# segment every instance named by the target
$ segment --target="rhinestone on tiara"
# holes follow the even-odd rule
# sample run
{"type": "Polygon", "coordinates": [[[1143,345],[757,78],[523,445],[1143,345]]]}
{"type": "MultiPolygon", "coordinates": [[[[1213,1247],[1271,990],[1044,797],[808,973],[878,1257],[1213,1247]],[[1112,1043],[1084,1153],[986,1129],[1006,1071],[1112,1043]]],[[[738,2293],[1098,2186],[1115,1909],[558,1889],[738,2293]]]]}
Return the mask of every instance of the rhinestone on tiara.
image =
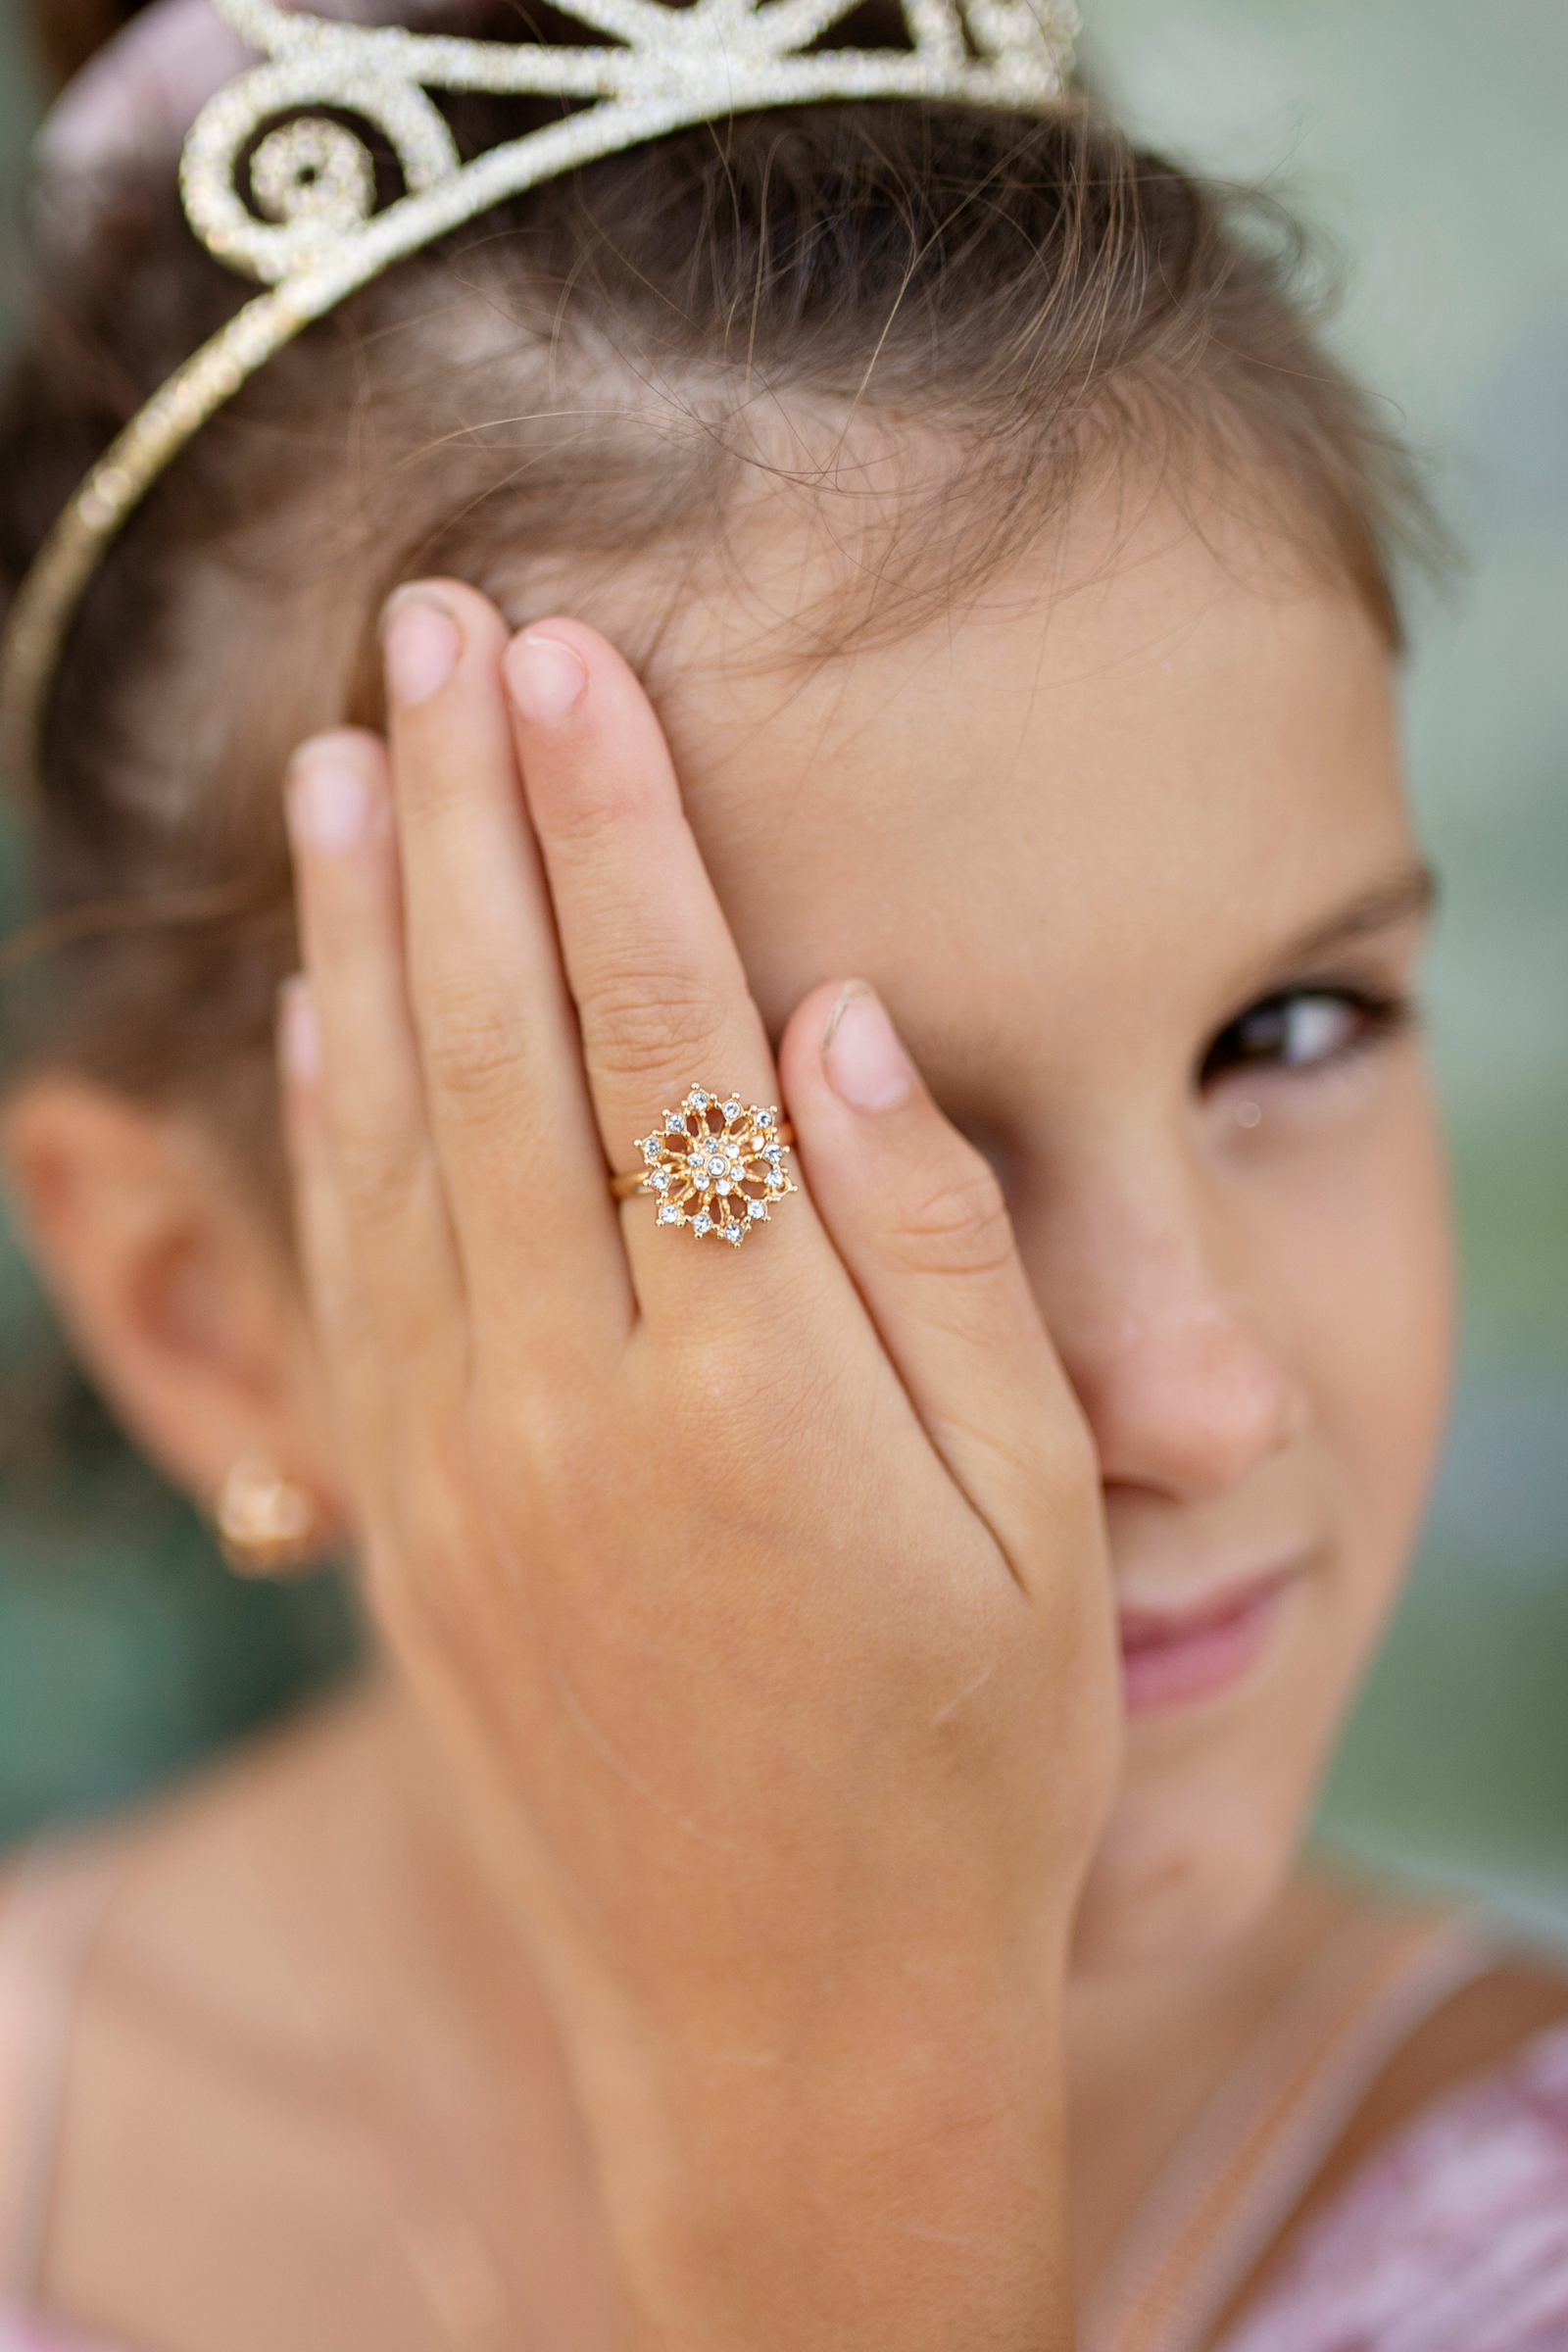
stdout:
{"type": "Polygon", "coordinates": [[[818,46],[858,0],[558,0],[561,11],[599,38],[591,45],[510,44],[342,23],[285,11],[272,0],[212,0],[217,13],[260,58],[205,105],[185,141],[180,189],[193,230],[220,261],[268,286],[172,375],[112,444],[63,513],[12,606],[0,674],[0,759],[30,775],[43,709],[68,629],[103,553],[153,483],[203,423],[302,328],[393,265],[508,198],[588,162],[700,122],[790,104],[901,97],[1044,112],[1062,96],[1080,20],[1073,0],[903,0],[907,50],[818,46]],[[430,91],[548,95],[578,103],[576,111],[464,162],[430,91]],[[392,149],[403,188],[378,210],[370,150],[341,116],[374,128],[392,149]]]}

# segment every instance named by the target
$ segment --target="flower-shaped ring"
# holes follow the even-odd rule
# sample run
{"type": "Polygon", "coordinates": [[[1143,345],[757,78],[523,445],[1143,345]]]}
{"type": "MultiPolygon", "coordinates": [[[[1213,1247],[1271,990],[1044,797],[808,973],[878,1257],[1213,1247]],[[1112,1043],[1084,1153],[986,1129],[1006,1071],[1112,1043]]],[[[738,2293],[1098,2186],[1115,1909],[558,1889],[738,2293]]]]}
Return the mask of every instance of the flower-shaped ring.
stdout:
{"type": "Polygon", "coordinates": [[[754,1225],[767,1221],[773,1203],[797,1189],[785,1165],[785,1153],[794,1141],[792,1126],[779,1118],[776,1108],[745,1104],[739,1097],[694,1086],[678,1108],[664,1112],[660,1130],[638,1141],[645,1164],[641,1169],[611,1178],[612,1195],[619,1200],[644,1193],[657,1199],[659,1224],[688,1227],[698,1240],[712,1234],[737,1247],[754,1225]]]}

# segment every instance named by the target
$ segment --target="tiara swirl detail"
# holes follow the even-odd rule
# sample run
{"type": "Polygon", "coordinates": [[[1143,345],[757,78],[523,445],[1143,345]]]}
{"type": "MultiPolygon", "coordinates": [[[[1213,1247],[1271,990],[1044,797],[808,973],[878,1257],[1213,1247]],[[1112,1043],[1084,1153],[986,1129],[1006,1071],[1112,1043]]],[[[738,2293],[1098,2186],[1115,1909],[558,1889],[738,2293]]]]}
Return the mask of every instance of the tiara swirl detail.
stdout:
{"type": "Polygon", "coordinates": [[[816,47],[858,0],[560,0],[562,11],[598,38],[590,45],[511,44],[330,21],[282,9],[274,0],[211,0],[218,16],[259,59],[207,101],[187,135],[179,172],[182,201],[193,231],[220,263],[266,286],[174,373],[107,450],[59,518],[11,609],[0,674],[0,759],[24,779],[31,775],[50,684],[76,609],[108,546],[180,449],[264,363],[311,322],[390,267],[511,197],[587,163],[703,122],[792,104],[904,98],[1043,113],[1063,96],[1080,21],[1074,0],[902,0],[908,49],[816,47]],[[576,110],[465,162],[431,92],[529,95],[580,102],[576,110]],[[403,191],[380,207],[371,149],[341,116],[368,124],[392,150],[403,191]]]}
{"type": "Polygon", "coordinates": [[[188,133],[181,170],[182,198],[194,230],[225,264],[273,285],[343,267],[362,238],[377,259],[383,242],[405,252],[545,177],[689,122],[815,98],[956,96],[974,104],[1037,106],[1060,96],[1078,25],[1077,11],[1060,0],[904,0],[909,50],[812,49],[856,0],[565,0],[566,14],[602,37],[593,47],[510,44],[333,23],[289,13],[270,0],[213,0],[228,26],[267,58],[210,99],[188,133]],[[594,100],[600,103],[464,163],[430,89],[594,100]],[[376,216],[369,150],[340,123],[306,118],[271,133],[250,161],[252,205],[241,192],[243,153],[262,126],[281,116],[327,105],[370,122],[394,151],[407,193],[376,216]]]}

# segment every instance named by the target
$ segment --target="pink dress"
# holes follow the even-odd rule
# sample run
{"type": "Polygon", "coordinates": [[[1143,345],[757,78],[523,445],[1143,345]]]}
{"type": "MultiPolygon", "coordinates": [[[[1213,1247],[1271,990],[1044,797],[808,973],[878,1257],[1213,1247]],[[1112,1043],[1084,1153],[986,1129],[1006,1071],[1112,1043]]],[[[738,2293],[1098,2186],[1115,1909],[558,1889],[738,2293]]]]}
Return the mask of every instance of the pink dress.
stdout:
{"type": "Polygon", "coordinates": [[[1543,2035],[1511,2064],[1444,2096],[1372,2159],[1317,2225],[1274,2291],[1227,2338],[1222,2352],[1564,2352],[1568,2344],[1568,2032],[1567,2027],[1543,2035]]]}
{"type": "MultiPolygon", "coordinates": [[[[1568,2026],[1544,2034],[1505,2065],[1444,2095],[1381,2148],[1311,2229],[1282,2274],[1214,2352],[1568,2352],[1568,2026]]],[[[1381,2068],[1421,2021],[1494,1961],[1491,1950],[1464,1925],[1421,1926],[1375,1914],[1337,1938],[1185,2138],[1081,2322],[1082,2352],[1208,2352],[1221,2314],[1281,2227],[1381,2068]]],[[[83,1848],[27,1867],[0,1924],[0,2352],[114,2352],[114,2347],[38,2315],[31,2306],[45,2226],[60,2079],[74,1986],[119,1877],[114,1856],[83,1848]]]]}

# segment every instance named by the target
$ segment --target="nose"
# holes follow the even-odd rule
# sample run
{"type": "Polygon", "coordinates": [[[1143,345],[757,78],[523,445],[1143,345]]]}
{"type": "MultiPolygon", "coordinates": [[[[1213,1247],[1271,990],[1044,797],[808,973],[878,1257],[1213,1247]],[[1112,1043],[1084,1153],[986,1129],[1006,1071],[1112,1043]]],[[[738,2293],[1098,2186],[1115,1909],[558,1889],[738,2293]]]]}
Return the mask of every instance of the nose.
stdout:
{"type": "Polygon", "coordinates": [[[1104,1481],[1193,1502],[1222,1496],[1300,1433],[1306,1422],[1306,1395],[1291,1368],[1282,1333],[1268,1333],[1257,1274],[1219,1216],[1207,1217],[1200,1187],[1175,1158],[1162,1166],[1145,1152],[1132,1167],[1111,1168],[1102,1154],[1075,1171],[1056,1170],[1033,1212],[1020,1217],[1020,1241],[1046,1320],[1096,1438],[1104,1481]]]}

